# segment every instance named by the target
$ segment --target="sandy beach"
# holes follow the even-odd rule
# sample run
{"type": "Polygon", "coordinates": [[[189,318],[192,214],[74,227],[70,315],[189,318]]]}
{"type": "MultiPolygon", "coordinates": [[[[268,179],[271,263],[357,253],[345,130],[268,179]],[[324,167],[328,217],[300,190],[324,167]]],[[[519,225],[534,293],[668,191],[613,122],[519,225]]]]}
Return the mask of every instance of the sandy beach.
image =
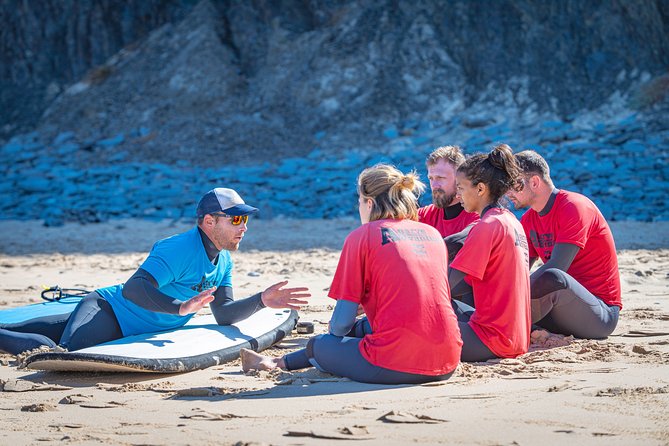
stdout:
{"type": "MultiPolygon", "coordinates": [[[[271,444],[276,445],[323,445],[354,441],[368,445],[447,444],[513,445],[554,444],[602,445],[669,445],[669,223],[612,222],[623,286],[623,308],[619,325],[611,337],[603,341],[579,340],[535,331],[530,352],[518,358],[461,365],[449,381],[417,386],[389,386],[362,384],[312,371],[242,374],[239,361],[185,374],[105,374],[37,372],[17,369],[14,356],[0,354],[0,443],[15,446],[57,441],[62,444],[183,445],[271,444]]],[[[189,229],[192,222],[121,220],[83,226],[74,224],[48,229],[36,221],[25,222],[0,220],[0,310],[39,301],[42,285],[92,289],[125,281],[143,261],[155,240],[189,229]]],[[[354,220],[273,220],[252,220],[239,251],[233,254],[235,296],[242,299],[286,278],[293,286],[308,286],[313,294],[309,307],[300,312],[301,320],[314,322],[316,333],[325,333],[333,301],[326,296],[345,236],[359,224],[354,220]]],[[[295,333],[266,353],[277,356],[304,345],[309,338],[295,333]]]]}

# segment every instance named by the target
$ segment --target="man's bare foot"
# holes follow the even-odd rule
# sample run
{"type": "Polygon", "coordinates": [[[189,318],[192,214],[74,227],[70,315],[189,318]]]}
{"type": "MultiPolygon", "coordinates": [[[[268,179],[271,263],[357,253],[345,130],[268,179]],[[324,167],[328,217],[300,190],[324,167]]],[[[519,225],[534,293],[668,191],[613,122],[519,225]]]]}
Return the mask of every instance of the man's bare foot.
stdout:
{"type": "Polygon", "coordinates": [[[271,370],[276,368],[280,368],[283,363],[282,358],[277,358],[261,355],[251,350],[245,349],[241,349],[240,354],[242,365],[242,371],[247,372],[250,370],[271,370]]]}

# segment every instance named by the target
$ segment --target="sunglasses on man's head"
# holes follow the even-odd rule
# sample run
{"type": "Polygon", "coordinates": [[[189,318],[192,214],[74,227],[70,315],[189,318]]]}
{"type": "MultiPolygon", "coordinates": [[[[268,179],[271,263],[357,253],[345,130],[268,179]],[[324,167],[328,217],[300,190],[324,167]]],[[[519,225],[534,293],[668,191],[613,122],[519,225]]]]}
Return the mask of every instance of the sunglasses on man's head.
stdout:
{"type": "Polygon", "coordinates": [[[248,215],[235,215],[235,216],[224,214],[226,213],[214,213],[211,215],[226,217],[231,219],[231,221],[232,225],[237,226],[241,224],[242,223],[247,224],[249,217],[248,215]]]}

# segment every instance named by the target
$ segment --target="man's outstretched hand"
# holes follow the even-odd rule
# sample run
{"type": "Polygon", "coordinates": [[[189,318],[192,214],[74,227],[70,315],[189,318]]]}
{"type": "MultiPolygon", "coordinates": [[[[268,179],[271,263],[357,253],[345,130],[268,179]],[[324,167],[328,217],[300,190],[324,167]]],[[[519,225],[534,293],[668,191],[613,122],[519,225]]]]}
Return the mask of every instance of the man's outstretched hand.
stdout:
{"type": "Polygon", "coordinates": [[[275,308],[288,308],[298,310],[302,305],[306,305],[308,302],[304,299],[311,296],[307,287],[289,288],[281,288],[288,284],[288,281],[282,281],[271,286],[262,293],[261,300],[266,307],[275,308]]]}
{"type": "Polygon", "coordinates": [[[188,300],[181,303],[179,310],[179,315],[183,316],[197,312],[212,301],[213,301],[215,296],[213,294],[218,287],[214,287],[203,291],[197,295],[188,300]]]}

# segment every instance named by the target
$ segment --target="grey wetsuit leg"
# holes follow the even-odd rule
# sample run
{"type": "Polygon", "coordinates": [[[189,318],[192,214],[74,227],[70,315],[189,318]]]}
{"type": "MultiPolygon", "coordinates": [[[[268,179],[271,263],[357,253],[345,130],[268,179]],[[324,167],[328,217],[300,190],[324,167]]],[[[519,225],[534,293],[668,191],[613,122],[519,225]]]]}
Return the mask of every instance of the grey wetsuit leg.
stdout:
{"type": "Polygon", "coordinates": [[[13,355],[17,355],[23,352],[32,350],[43,346],[54,347],[57,345],[53,340],[46,336],[36,333],[26,333],[8,330],[6,329],[0,329],[0,352],[8,353],[13,355]]]}
{"type": "Polygon", "coordinates": [[[417,384],[448,379],[453,373],[436,376],[423,375],[400,372],[388,369],[371,364],[360,354],[359,346],[362,338],[340,337],[327,334],[314,337],[309,342],[306,349],[286,355],[284,359],[289,370],[298,365],[304,365],[304,358],[306,357],[310,366],[314,366],[322,371],[354,380],[359,382],[379,384],[417,384]]]}
{"type": "Polygon", "coordinates": [[[532,313],[532,321],[537,325],[552,332],[588,339],[602,339],[611,334],[616,327],[619,316],[619,308],[615,306],[609,306],[595,296],[568,274],[558,269],[551,268],[544,271],[540,277],[536,278],[532,287],[532,297],[531,301],[532,313]]]}
{"type": "Polygon", "coordinates": [[[67,325],[64,330],[60,343],[65,348],[69,350],[77,350],[124,337],[117,319],[109,302],[95,292],[87,295],[77,306],[70,317],[67,325]]]}
{"type": "Polygon", "coordinates": [[[18,323],[4,324],[0,325],[0,350],[14,355],[44,346],[51,347],[55,347],[60,340],[64,329],[71,314],[63,314],[61,315],[52,315],[35,318],[18,323]]]}
{"type": "Polygon", "coordinates": [[[498,357],[483,343],[470,326],[468,322],[471,317],[475,312],[474,308],[460,301],[452,300],[453,308],[457,317],[463,343],[461,355],[461,361],[466,362],[479,362],[489,360],[498,357]]]}
{"type": "Polygon", "coordinates": [[[456,300],[452,299],[451,301],[453,309],[459,322],[468,322],[475,310],[475,308],[460,300],[456,300]]]}
{"type": "Polygon", "coordinates": [[[368,362],[359,351],[359,343],[366,334],[372,333],[371,326],[366,316],[358,319],[346,337],[340,337],[329,334],[316,336],[309,341],[306,348],[286,355],[284,361],[288,370],[295,370],[314,366],[322,371],[336,375],[346,377],[359,382],[382,384],[416,384],[448,379],[453,373],[436,376],[413,374],[396,371],[376,366],[368,362]]]}
{"type": "Polygon", "coordinates": [[[359,345],[361,338],[343,338],[330,335],[321,335],[312,339],[306,350],[311,362],[320,370],[340,376],[344,376],[356,381],[369,383],[386,384],[415,384],[448,379],[453,373],[436,376],[414,374],[396,371],[377,366],[370,363],[360,354],[359,345]]]}
{"type": "Polygon", "coordinates": [[[349,332],[345,337],[352,337],[361,338],[368,334],[372,333],[371,325],[368,320],[367,316],[362,316],[364,317],[358,318],[349,332]]]}
{"type": "Polygon", "coordinates": [[[458,323],[463,341],[463,345],[461,355],[461,361],[466,362],[480,362],[489,360],[497,357],[479,338],[468,323],[459,321],[458,323]]]}
{"type": "Polygon", "coordinates": [[[28,351],[45,346],[51,348],[56,346],[60,340],[65,327],[70,317],[70,313],[65,314],[44,316],[17,323],[5,324],[0,325],[0,350],[10,354],[17,355],[25,351],[28,351]]]}
{"type": "Polygon", "coordinates": [[[452,299],[457,300],[467,305],[473,309],[474,309],[475,305],[474,304],[474,297],[472,292],[464,294],[463,294],[459,296],[453,296],[452,299]]]}
{"type": "MultiPolygon", "coordinates": [[[[295,370],[312,367],[314,365],[308,361],[310,357],[307,354],[307,350],[306,348],[288,354],[284,356],[284,361],[288,370],[295,370]]],[[[350,331],[346,335],[346,337],[357,338],[361,338],[368,334],[372,334],[371,326],[366,315],[357,319],[350,331]]],[[[308,345],[309,349],[313,348],[311,341],[308,345]]],[[[312,358],[314,353],[310,352],[312,358]]]]}
{"type": "Polygon", "coordinates": [[[313,367],[313,365],[309,362],[309,358],[307,355],[306,350],[304,348],[287,354],[283,357],[287,370],[296,370],[313,367]]]}

